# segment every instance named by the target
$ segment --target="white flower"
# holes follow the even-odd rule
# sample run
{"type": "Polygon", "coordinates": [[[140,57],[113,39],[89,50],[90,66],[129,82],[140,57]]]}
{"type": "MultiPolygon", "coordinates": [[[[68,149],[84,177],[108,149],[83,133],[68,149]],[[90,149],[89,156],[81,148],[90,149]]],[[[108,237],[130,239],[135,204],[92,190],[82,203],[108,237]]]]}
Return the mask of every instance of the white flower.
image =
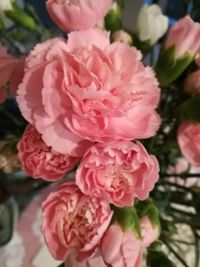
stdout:
{"type": "Polygon", "coordinates": [[[3,13],[5,11],[12,10],[12,2],[15,0],[0,0],[0,13],[3,13]]]}
{"type": "Polygon", "coordinates": [[[137,24],[138,34],[138,36],[141,41],[147,41],[149,40],[151,44],[152,45],[156,43],[160,37],[162,37],[167,30],[168,26],[168,18],[162,14],[162,12],[159,6],[155,4],[149,6],[145,5],[144,4],[139,13],[137,24]]]}

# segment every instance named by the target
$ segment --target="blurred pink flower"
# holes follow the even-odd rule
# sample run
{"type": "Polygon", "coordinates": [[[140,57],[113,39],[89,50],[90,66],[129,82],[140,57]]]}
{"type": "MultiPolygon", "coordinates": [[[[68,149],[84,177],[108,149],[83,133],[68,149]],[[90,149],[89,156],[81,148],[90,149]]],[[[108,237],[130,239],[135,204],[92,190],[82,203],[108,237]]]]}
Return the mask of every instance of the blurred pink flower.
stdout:
{"type": "Polygon", "coordinates": [[[122,141],[105,145],[101,144],[96,144],[89,149],[84,156],[76,172],[76,183],[86,196],[94,193],[114,204],[120,207],[133,205],[134,199],[135,198],[142,200],[148,198],[150,192],[153,188],[159,177],[159,165],[155,156],[149,154],[141,143],[123,142],[122,141]]]}
{"type": "Polygon", "coordinates": [[[199,94],[200,92],[200,70],[197,70],[193,72],[188,75],[185,81],[184,87],[186,89],[184,90],[192,94],[199,94]]]}
{"type": "Polygon", "coordinates": [[[77,0],[48,0],[46,4],[49,13],[51,17],[62,30],[66,32],[76,30],[85,30],[93,27],[105,16],[109,9],[112,3],[112,0],[77,0]]]}
{"type": "Polygon", "coordinates": [[[79,160],[79,158],[68,156],[70,155],[64,155],[56,152],[50,147],[45,144],[41,138],[41,136],[33,126],[28,125],[22,137],[22,138],[18,144],[18,155],[20,159],[22,164],[22,168],[26,173],[34,178],[41,178],[45,180],[52,181],[56,180],[61,178],[77,164],[79,160]]]}
{"type": "Polygon", "coordinates": [[[190,56],[195,56],[195,55],[198,51],[200,47],[199,38],[200,40],[200,24],[193,21],[189,16],[184,16],[186,17],[182,18],[172,26],[170,30],[165,44],[166,48],[171,48],[169,47],[175,46],[175,56],[176,58],[180,58],[184,56],[188,54],[189,52],[190,56]]]}
{"type": "Polygon", "coordinates": [[[5,99],[6,95],[5,89],[3,87],[7,84],[5,83],[10,82],[10,87],[11,93],[15,93],[18,87],[19,83],[21,83],[23,78],[24,70],[24,64],[25,59],[23,58],[19,59],[15,58],[7,53],[5,48],[0,44],[0,74],[1,72],[0,79],[1,96],[0,98],[2,103],[3,99],[5,99]]]}
{"type": "MultiPolygon", "coordinates": [[[[182,175],[180,174],[189,171],[190,174],[200,173],[200,167],[198,167],[190,166],[189,162],[184,158],[179,158],[176,165],[170,168],[168,172],[174,174],[174,173],[182,175]]],[[[197,177],[191,177],[187,179],[185,178],[177,177],[173,177],[173,174],[172,177],[169,178],[171,182],[176,183],[182,186],[189,187],[187,188],[195,186],[200,187],[200,179],[197,177]]]]}
{"type": "Polygon", "coordinates": [[[67,256],[72,253],[75,253],[77,261],[83,261],[94,255],[96,253],[99,243],[111,220],[112,216],[112,212],[107,202],[98,197],[93,195],[89,196],[84,195],[74,183],[70,182],[64,184],[54,192],[49,195],[47,199],[42,205],[42,214],[43,220],[41,228],[44,237],[49,250],[55,259],[66,260],[67,256]]]}
{"type": "Polygon", "coordinates": [[[103,143],[115,140],[129,140],[139,138],[146,138],[154,136],[160,124],[160,118],[155,110],[158,104],[160,96],[160,92],[157,81],[152,70],[141,63],[141,53],[134,48],[130,48],[127,44],[117,43],[110,44],[108,33],[96,28],[90,30],[70,33],[67,42],[63,39],[59,38],[54,38],[36,46],[26,60],[26,70],[23,82],[20,86],[17,99],[23,116],[42,134],[42,138],[48,146],[52,146],[55,151],[74,156],[81,156],[85,153],[85,149],[93,142],[98,142],[103,143]]]}
{"type": "Polygon", "coordinates": [[[178,143],[183,156],[193,165],[197,167],[200,167],[200,123],[196,123],[184,122],[179,126],[177,138],[178,138],[178,143]]]}

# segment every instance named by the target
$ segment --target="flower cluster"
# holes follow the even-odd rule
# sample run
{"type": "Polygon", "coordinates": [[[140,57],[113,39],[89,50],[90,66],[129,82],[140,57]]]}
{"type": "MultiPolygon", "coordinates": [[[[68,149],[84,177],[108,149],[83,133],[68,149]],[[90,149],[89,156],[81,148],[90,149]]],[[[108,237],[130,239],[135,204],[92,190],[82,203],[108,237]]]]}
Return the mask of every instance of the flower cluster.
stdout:
{"type": "Polygon", "coordinates": [[[108,32],[93,27],[104,16],[111,4],[111,1],[101,1],[101,5],[97,7],[96,1],[47,1],[47,8],[51,16],[62,29],[70,32],[67,41],[63,38],[54,38],[37,45],[26,58],[24,78],[17,92],[17,100],[21,111],[24,117],[29,123],[21,140],[18,145],[19,157],[26,173],[34,177],[52,181],[60,179],[80,161],[78,168],[75,173],[75,182],[66,182],[47,198],[42,207],[43,213],[42,231],[49,250],[56,259],[68,261],[68,255],[81,262],[100,255],[105,263],[114,266],[131,261],[136,264],[141,262],[144,248],[150,245],[158,236],[158,226],[153,226],[147,216],[142,218],[140,223],[141,235],[132,229],[123,229],[123,225],[114,223],[109,227],[114,213],[111,209],[110,203],[122,209],[127,206],[132,207],[135,199],[146,200],[158,179],[159,165],[155,156],[148,154],[145,148],[139,141],[133,143],[129,140],[147,138],[154,136],[160,125],[160,118],[156,110],[159,102],[160,92],[156,78],[152,69],[143,65],[141,53],[135,48],[131,48],[123,42],[110,43],[108,32]],[[146,226],[150,232],[151,240],[146,242],[145,231],[146,226]],[[118,241],[114,252],[110,253],[114,248],[110,241],[115,242],[116,237],[118,241]],[[124,249],[130,242],[130,257],[124,249]],[[75,20],[75,13],[81,13],[80,21],[75,20]],[[123,251],[123,255],[119,255],[117,251],[123,251]],[[84,16],[84,24],[81,21],[84,16]]]}

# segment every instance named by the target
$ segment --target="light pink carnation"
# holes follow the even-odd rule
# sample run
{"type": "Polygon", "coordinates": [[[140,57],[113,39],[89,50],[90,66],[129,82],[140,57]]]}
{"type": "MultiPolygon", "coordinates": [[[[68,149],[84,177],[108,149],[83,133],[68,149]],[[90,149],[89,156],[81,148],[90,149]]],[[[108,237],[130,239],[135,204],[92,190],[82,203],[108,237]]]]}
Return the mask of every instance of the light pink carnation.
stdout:
{"type": "Polygon", "coordinates": [[[49,250],[55,259],[65,260],[70,253],[75,253],[77,261],[82,261],[87,260],[90,256],[94,255],[101,239],[111,221],[112,213],[107,202],[96,196],[85,196],[73,182],[63,184],[58,190],[50,194],[42,206],[42,215],[43,219],[42,226],[42,231],[49,250]]]}
{"type": "Polygon", "coordinates": [[[141,241],[136,235],[133,231],[129,230],[124,232],[119,224],[112,224],[106,232],[102,240],[101,245],[101,253],[105,262],[107,263],[109,267],[141,267],[142,265],[143,253],[143,249],[141,241]]]}
{"type": "MultiPolygon", "coordinates": [[[[10,88],[12,93],[15,93],[19,84],[22,81],[24,69],[24,58],[19,59],[15,58],[7,53],[5,48],[0,44],[0,74],[1,72],[0,79],[0,89],[1,87],[3,91],[3,87],[7,84],[5,83],[10,82],[11,88],[10,88]]],[[[0,95],[4,95],[2,91],[0,95]]]]}
{"type": "Polygon", "coordinates": [[[19,151],[18,155],[21,161],[23,170],[28,174],[34,178],[40,178],[51,181],[61,178],[77,164],[79,160],[79,158],[68,156],[70,155],[64,155],[56,152],[45,144],[40,135],[34,127],[30,125],[28,125],[22,137],[22,138],[18,144],[18,151],[19,151]]]}
{"type": "Polygon", "coordinates": [[[171,48],[169,47],[175,46],[175,54],[176,58],[184,57],[185,53],[190,53],[192,57],[193,56],[197,53],[200,47],[199,38],[200,40],[200,24],[193,21],[189,16],[185,16],[185,17],[181,19],[172,26],[170,30],[165,44],[166,48],[171,48]]]}
{"type": "Polygon", "coordinates": [[[191,164],[195,166],[200,167],[200,123],[198,123],[194,124],[189,122],[185,122],[181,124],[178,130],[178,134],[177,139],[178,137],[178,143],[181,151],[183,155],[191,164]]]}
{"type": "Polygon", "coordinates": [[[108,33],[97,29],[93,29],[87,31],[73,32],[69,34],[68,43],[63,39],[56,38],[37,45],[28,57],[26,63],[26,70],[24,79],[18,91],[18,99],[19,106],[23,115],[29,122],[35,126],[48,146],[52,146],[54,150],[61,153],[66,153],[75,156],[79,156],[83,155],[88,144],[85,139],[95,142],[109,142],[115,140],[129,140],[139,138],[146,138],[155,135],[160,123],[160,119],[155,110],[159,102],[160,92],[157,81],[152,70],[141,63],[141,53],[125,44],[117,43],[110,44],[108,33]]]}
{"type": "Polygon", "coordinates": [[[110,267],[141,267],[142,265],[143,257],[145,249],[151,245],[155,241],[156,241],[159,235],[159,230],[158,226],[153,226],[147,215],[140,220],[141,233],[141,237],[138,237],[136,233],[132,229],[128,230],[123,230],[121,226],[117,223],[112,224],[105,233],[100,246],[102,256],[105,262],[110,267]]]}
{"type": "Polygon", "coordinates": [[[150,192],[153,188],[158,179],[159,166],[157,160],[154,155],[149,155],[142,144],[138,142],[137,143],[125,142],[116,142],[108,145],[98,144],[91,147],[86,153],[82,160],[76,173],[76,183],[85,194],[91,194],[95,193],[107,199],[109,202],[121,207],[123,206],[132,205],[135,197],[141,200],[148,198],[150,192]]]}
{"type": "Polygon", "coordinates": [[[109,9],[112,3],[112,0],[55,0],[48,0],[46,3],[47,9],[51,17],[62,30],[67,32],[75,30],[85,30],[93,27],[105,16],[109,9]]]}
{"type": "Polygon", "coordinates": [[[192,94],[199,94],[200,92],[200,70],[197,70],[193,72],[188,75],[185,82],[184,86],[185,90],[186,91],[192,94]]]}

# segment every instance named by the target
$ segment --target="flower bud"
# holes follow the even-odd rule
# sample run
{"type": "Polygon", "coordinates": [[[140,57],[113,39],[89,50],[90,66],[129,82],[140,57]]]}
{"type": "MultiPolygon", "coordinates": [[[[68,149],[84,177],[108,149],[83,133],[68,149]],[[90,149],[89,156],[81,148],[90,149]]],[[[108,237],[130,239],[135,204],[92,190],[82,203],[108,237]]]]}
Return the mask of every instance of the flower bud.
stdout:
{"type": "Polygon", "coordinates": [[[131,35],[126,32],[122,30],[120,30],[116,32],[112,35],[112,41],[116,42],[120,42],[125,43],[131,45],[132,45],[132,39],[131,35]]]}
{"type": "Polygon", "coordinates": [[[177,79],[193,60],[200,47],[199,38],[200,40],[200,24],[195,22],[188,16],[186,16],[178,21],[175,25],[172,26],[169,33],[165,44],[163,48],[161,49],[158,61],[156,67],[157,78],[162,86],[166,86],[177,79]]]}
{"type": "Polygon", "coordinates": [[[149,6],[148,5],[144,5],[140,10],[137,23],[138,35],[139,40],[143,42],[149,41],[151,45],[155,44],[165,33],[167,31],[168,25],[168,18],[162,14],[162,12],[159,6],[155,4],[149,6]]]}
{"type": "Polygon", "coordinates": [[[122,25],[122,12],[121,7],[116,3],[118,2],[114,2],[111,7],[108,13],[105,18],[105,28],[113,33],[121,29],[122,25]]]}

